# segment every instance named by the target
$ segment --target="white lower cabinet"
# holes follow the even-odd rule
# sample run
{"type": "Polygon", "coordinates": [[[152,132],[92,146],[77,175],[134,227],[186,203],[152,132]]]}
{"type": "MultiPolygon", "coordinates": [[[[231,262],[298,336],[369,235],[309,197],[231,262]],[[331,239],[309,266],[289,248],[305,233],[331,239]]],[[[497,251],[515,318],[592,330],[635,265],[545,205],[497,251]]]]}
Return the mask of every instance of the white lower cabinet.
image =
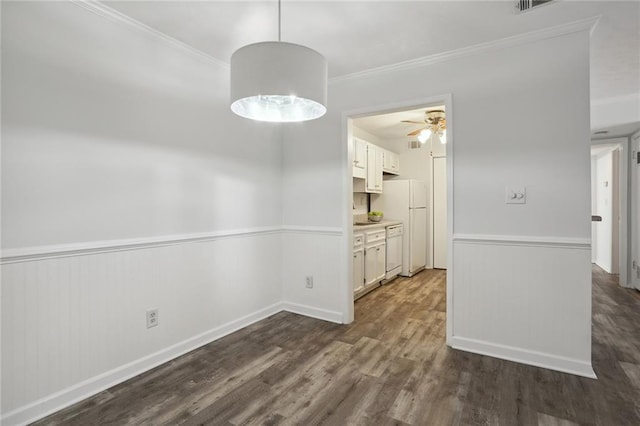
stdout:
{"type": "Polygon", "coordinates": [[[386,274],[385,268],[386,250],[386,244],[384,242],[369,246],[365,250],[365,286],[371,285],[384,279],[386,274]]]}
{"type": "Polygon", "coordinates": [[[353,269],[353,286],[354,294],[357,294],[363,290],[365,285],[365,273],[364,250],[364,234],[354,234],[353,269]]]}
{"type": "Polygon", "coordinates": [[[354,298],[358,298],[377,286],[379,282],[386,278],[386,229],[382,227],[366,231],[365,234],[354,234],[353,270],[353,278],[354,298]]]}
{"type": "Polygon", "coordinates": [[[361,291],[364,287],[364,273],[365,269],[364,258],[364,249],[360,249],[353,252],[353,283],[354,293],[361,291]]]}

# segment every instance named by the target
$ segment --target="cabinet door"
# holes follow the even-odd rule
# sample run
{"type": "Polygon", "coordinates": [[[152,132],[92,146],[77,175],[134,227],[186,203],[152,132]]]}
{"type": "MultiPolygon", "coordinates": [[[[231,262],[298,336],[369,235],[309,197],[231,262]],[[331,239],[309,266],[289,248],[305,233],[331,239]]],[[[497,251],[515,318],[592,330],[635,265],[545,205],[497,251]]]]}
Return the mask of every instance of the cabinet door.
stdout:
{"type": "Polygon", "coordinates": [[[357,168],[364,169],[366,168],[367,144],[366,142],[360,139],[354,138],[354,155],[353,166],[357,168]]]}
{"type": "Polygon", "coordinates": [[[383,172],[395,174],[399,174],[399,155],[395,153],[390,151],[384,150],[383,153],[383,172]]]}
{"type": "Polygon", "coordinates": [[[390,153],[390,171],[393,173],[399,174],[400,170],[400,166],[399,155],[395,153],[390,153]]]}
{"type": "Polygon", "coordinates": [[[365,248],[365,286],[373,284],[385,278],[386,274],[386,244],[384,242],[365,248]]]}
{"type": "Polygon", "coordinates": [[[378,277],[377,274],[377,265],[378,259],[377,252],[377,246],[372,246],[365,249],[365,286],[370,285],[376,282],[378,277]]]}
{"type": "Polygon", "coordinates": [[[376,280],[381,280],[385,278],[386,274],[386,244],[382,243],[376,247],[376,280]]]}
{"type": "Polygon", "coordinates": [[[373,193],[382,193],[383,153],[381,149],[371,144],[367,144],[367,170],[365,187],[366,185],[366,192],[373,193]]]}
{"type": "Polygon", "coordinates": [[[364,286],[364,253],[362,249],[353,252],[353,286],[354,292],[361,290],[364,286]]]}
{"type": "Polygon", "coordinates": [[[366,192],[376,192],[376,155],[377,151],[376,147],[368,143],[366,147],[367,153],[366,183],[365,181],[366,192]]]}
{"type": "Polygon", "coordinates": [[[391,152],[386,150],[383,150],[383,171],[387,171],[391,170],[391,162],[392,164],[391,157],[391,152]]]}
{"type": "Polygon", "coordinates": [[[377,192],[381,193],[383,186],[383,171],[384,153],[381,149],[377,148],[376,151],[376,182],[375,187],[377,192]]]}

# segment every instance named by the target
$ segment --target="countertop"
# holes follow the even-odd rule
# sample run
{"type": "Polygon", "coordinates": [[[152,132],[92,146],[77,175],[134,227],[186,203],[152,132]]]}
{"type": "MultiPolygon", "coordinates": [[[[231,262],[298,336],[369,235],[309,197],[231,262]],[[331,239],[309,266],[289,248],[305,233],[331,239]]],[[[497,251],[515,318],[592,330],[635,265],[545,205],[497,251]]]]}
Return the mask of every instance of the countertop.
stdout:
{"type": "Polygon", "coordinates": [[[379,222],[369,222],[368,224],[364,225],[360,225],[354,224],[353,227],[354,232],[359,231],[363,231],[377,228],[381,228],[394,225],[402,224],[402,221],[383,220],[379,222]]]}

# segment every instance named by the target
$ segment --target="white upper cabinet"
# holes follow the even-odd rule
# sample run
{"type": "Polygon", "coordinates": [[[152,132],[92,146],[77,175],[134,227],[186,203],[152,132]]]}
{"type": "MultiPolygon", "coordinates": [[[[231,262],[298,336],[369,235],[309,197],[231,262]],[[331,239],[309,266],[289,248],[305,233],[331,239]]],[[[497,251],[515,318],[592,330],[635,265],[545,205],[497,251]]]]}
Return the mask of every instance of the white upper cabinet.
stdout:
{"type": "Polygon", "coordinates": [[[382,193],[383,169],[383,150],[375,145],[368,143],[367,146],[367,166],[365,184],[365,192],[370,193],[382,193]]]}
{"type": "Polygon", "coordinates": [[[387,150],[383,150],[383,172],[386,173],[398,175],[400,171],[400,166],[399,155],[387,150]]]}
{"type": "Polygon", "coordinates": [[[352,174],[354,178],[353,184],[354,192],[378,193],[382,193],[383,187],[383,173],[398,175],[400,171],[399,162],[399,155],[358,138],[353,137],[353,170],[352,174]]]}
{"type": "Polygon", "coordinates": [[[367,142],[357,138],[354,138],[353,141],[354,152],[353,159],[353,177],[362,178],[366,178],[367,154],[367,142]]]}

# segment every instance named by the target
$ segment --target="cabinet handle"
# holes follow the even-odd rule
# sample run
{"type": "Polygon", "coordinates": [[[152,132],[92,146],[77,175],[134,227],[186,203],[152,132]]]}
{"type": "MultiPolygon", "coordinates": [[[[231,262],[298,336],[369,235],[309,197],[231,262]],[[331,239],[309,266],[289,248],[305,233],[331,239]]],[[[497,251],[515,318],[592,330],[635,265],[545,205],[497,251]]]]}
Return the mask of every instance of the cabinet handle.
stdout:
{"type": "Polygon", "coordinates": [[[378,246],[377,251],[380,251],[380,248],[378,246]]]}

